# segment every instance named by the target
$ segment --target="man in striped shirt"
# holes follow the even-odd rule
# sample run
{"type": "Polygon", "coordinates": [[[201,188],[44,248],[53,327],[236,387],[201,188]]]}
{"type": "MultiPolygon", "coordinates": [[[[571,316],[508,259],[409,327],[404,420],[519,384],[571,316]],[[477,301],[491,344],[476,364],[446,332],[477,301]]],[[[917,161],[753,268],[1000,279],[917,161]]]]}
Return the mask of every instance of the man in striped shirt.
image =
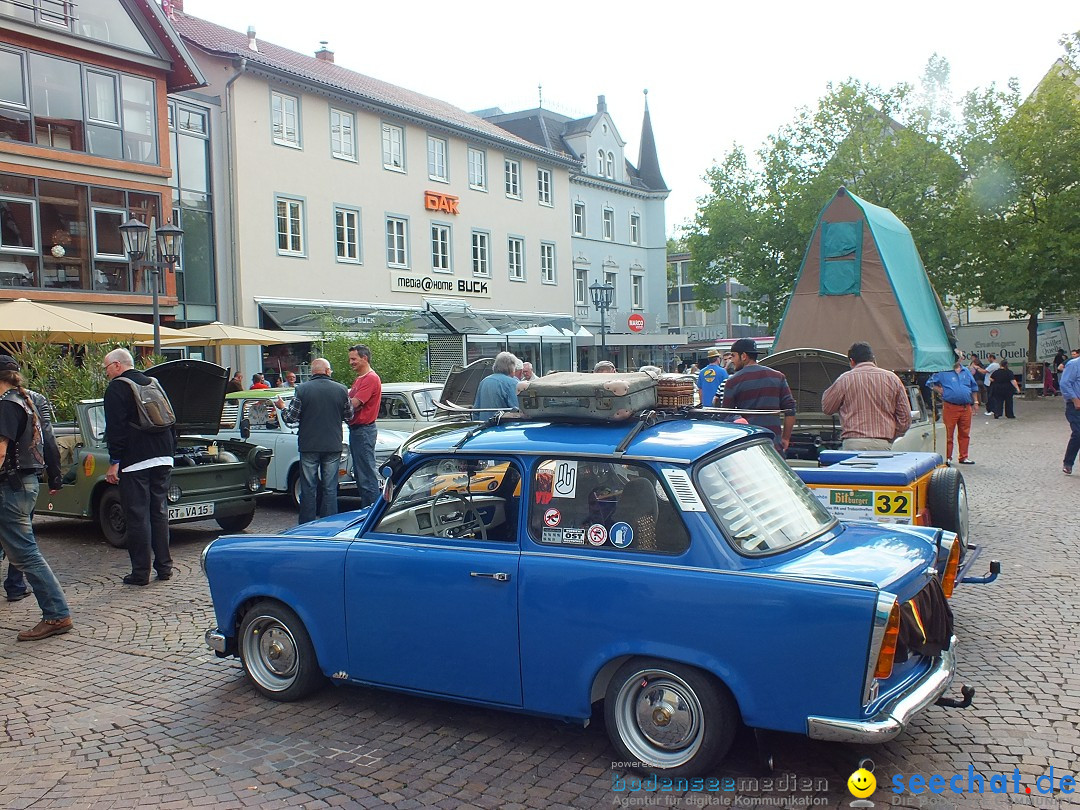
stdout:
{"type": "Polygon", "coordinates": [[[842,427],[842,450],[890,450],[893,441],[906,433],[911,423],[910,401],[907,390],[897,375],[890,371],[876,366],[871,346],[864,342],[856,342],[850,348],[848,354],[851,370],[841,375],[823,394],[823,412],[830,415],[839,413],[842,427]]]}
{"type": "Polygon", "coordinates": [[[783,421],[779,415],[749,414],[744,417],[749,423],[772,431],[774,445],[782,455],[787,449],[795,421],[796,403],[785,377],[781,372],[757,364],[758,351],[753,339],[741,338],[731,346],[737,371],[726,379],[716,399],[722,398],[722,402],[713,402],[727,409],[764,410],[779,411],[783,413],[783,421]]]}

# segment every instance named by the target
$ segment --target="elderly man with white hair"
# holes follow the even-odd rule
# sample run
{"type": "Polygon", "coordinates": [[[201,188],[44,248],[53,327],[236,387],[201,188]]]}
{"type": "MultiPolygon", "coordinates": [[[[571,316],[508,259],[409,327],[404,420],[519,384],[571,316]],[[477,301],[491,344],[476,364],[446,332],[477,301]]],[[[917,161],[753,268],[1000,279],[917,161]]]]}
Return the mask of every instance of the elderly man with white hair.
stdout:
{"type": "Polygon", "coordinates": [[[516,392],[517,382],[515,375],[518,359],[511,352],[500,352],[494,360],[492,373],[483,379],[478,387],[473,407],[478,410],[516,409],[518,405],[516,392]]]}
{"type": "Polygon", "coordinates": [[[342,449],[342,423],[350,421],[353,415],[353,409],[345,386],[331,379],[332,367],[326,358],[317,358],[311,362],[311,379],[299,386],[288,405],[279,396],[274,402],[282,412],[282,418],[289,424],[299,424],[298,438],[301,478],[299,524],[337,513],[338,470],[342,449]]]}
{"type": "Polygon", "coordinates": [[[170,543],[167,498],[175,449],[175,439],[172,429],[149,431],[138,429],[138,407],[131,383],[140,386],[150,386],[151,379],[135,369],[132,356],[126,349],[119,348],[107,353],[102,364],[110,381],[104,396],[105,436],[111,462],[105,476],[108,483],[118,484],[126,525],[131,572],[122,578],[125,585],[144,586],[150,583],[151,562],[159,580],[170,580],[173,572],[170,543]]]}

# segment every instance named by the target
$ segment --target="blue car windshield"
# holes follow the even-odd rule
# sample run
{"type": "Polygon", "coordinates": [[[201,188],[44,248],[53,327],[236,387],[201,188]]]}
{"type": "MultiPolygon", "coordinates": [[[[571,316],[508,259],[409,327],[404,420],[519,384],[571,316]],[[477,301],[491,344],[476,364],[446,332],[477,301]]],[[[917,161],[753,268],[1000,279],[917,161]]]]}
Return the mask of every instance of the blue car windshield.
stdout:
{"type": "Polygon", "coordinates": [[[744,447],[704,465],[698,471],[697,484],[703,498],[726,535],[740,552],[752,554],[773,553],[793,547],[832,526],[835,520],[783,460],[770,443],[761,443],[744,447]]]}

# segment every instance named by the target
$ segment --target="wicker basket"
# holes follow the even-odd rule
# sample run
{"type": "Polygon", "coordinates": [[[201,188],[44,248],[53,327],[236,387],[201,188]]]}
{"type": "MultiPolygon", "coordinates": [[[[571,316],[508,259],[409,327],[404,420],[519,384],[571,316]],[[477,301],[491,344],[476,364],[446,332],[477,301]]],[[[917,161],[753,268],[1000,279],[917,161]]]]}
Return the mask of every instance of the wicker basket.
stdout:
{"type": "Polygon", "coordinates": [[[657,384],[657,408],[664,409],[675,409],[692,406],[694,402],[695,384],[692,376],[676,374],[665,374],[660,377],[657,384]]]}

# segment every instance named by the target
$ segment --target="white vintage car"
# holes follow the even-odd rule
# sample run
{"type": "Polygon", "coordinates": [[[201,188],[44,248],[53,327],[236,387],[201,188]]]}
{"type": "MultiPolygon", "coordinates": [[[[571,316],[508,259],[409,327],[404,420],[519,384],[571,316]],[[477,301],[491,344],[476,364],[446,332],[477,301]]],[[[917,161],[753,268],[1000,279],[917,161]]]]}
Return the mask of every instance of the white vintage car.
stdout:
{"type": "MultiPolygon", "coordinates": [[[[248,390],[227,394],[221,418],[221,430],[213,438],[232,438],[249,437],[250,441],[272,449],[274,455],[267,472],[266,488],[272,491],[289,494],[295,504],[299,504],[300,477],[296,427],[288,425],[280,418],[273,401],[279,396],[287,402],[295,394],[295,389],[248,390]]],[[[386,429],[380,423],[376,445],[376,459],[380,467],[397,449],[408,436],[408,432],[386,429]]],[[[339,489],[355,490],[348,441],[348,427],[342,423],[342,449],[339,472],[339,489]]]]}

